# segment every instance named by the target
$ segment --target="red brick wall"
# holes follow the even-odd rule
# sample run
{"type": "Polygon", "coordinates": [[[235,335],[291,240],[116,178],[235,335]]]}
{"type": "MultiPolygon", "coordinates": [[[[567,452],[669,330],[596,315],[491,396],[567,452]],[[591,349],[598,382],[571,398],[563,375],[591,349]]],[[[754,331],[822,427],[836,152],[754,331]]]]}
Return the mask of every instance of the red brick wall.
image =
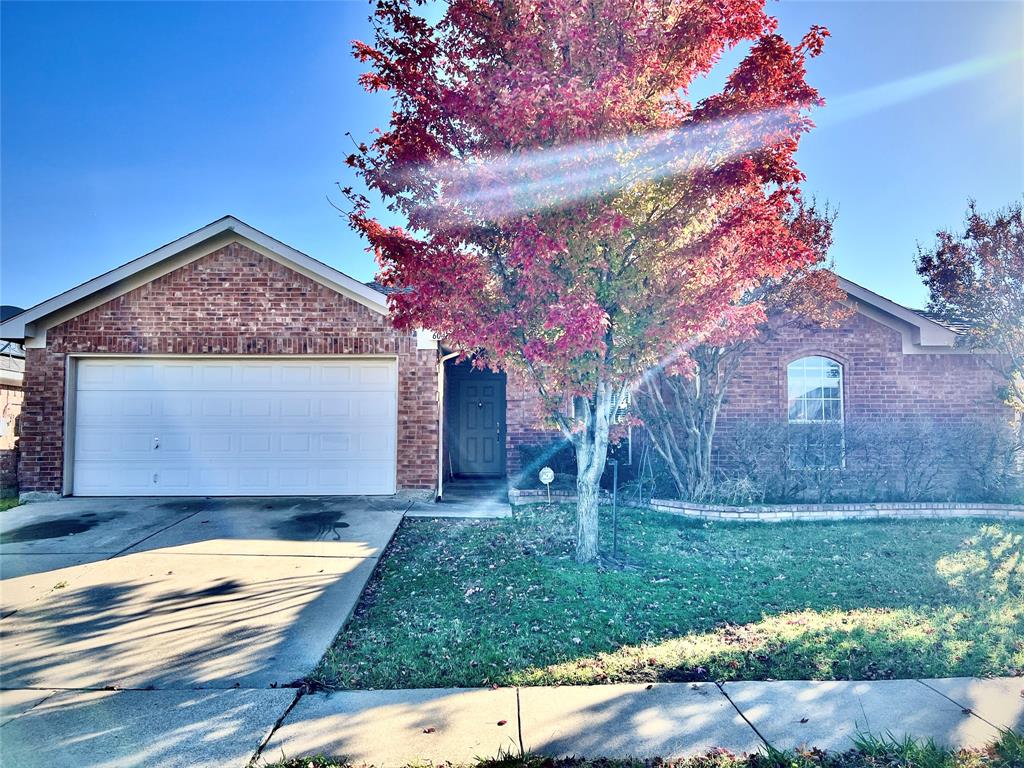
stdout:
{"type": "Polygon", "coordinates": [[[532,380],[520,373],[509,371],[507,379],[506,391],[507,405],[506,418],[507,440],[506,444],[507,458],[507,470],[510,477],[521,471],[526,462],[521,447],[526,446],[546,446],[562,438],[562,433],[549,422],[547,410],[532,380]]]}
{"type": "MultiPolygon", "coordinates": [[[[716,440],[720,445],[735,425],[751,421],[778,422],[787,418],[787,394],[786,367],[790,361],[804,356],[818,354],[834,358],[844,365],[844,408],[847,421],[930,420],[947,423],[1009,417],[1009,412],[995,395],[1000,383],[981,357],[968,354],[903,354],[900,332],[858,313],[838,329],[805,329],[786,327],[770,340],[755,346],[746,356],[728,394],[720,416],[716,440]]],[[[544,408],[531,383],[520,380],[514,385],[510,375],[508,401],[509,473],[521,468],[518,444],[547,444],[560,435],[544,425],[544,408]]]]}
{"type": "Polygon", "coordinates": [[[18,488],[17,476],[18,460],[18,449],[0,449],[0,497],[14,495],[16,495],[18,488]]]}
{"type": "Polygon", "coordinates": [[[858,313],[837,329],[805,329],[789,326],[748,352],[731,386],[721,412],[719,427],[724,434],[732,425],[745,420],[781,421],[787,419],[787,390],[786,369],[789,362],[808,355],[820,355],[832,358],[843,364],[844,414],[848,421],[930,420],[945,423],[1008,417],[1010,413],[997,398],[998,380],[982,358],[968,354],[903,354],[900,332],[858,313]]]}
{"type": "Polygon", "coordinates": [[[395,331],[385,317],[273,261],[239,243],[234,243],[48,330],[46,349],[27,350],[26,395],[22,421],[19,477],[22,491],[60,491],[62,487],[65,364],[67,353],[343,355],[397,355],[399,375],[398,485],[402,490],[435,488],[437,442],[436,351],[417,350],[414,335],[395,331]]]}

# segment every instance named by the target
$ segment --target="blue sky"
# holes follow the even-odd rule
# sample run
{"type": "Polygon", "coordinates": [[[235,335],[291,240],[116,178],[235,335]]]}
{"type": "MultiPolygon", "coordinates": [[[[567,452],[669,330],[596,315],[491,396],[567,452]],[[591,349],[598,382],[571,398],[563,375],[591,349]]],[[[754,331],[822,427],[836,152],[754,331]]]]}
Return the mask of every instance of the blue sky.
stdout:
{"type": "MultiPolygon", "coordinates": [[[[229,213],[360,279],[370,279],[375,268],[363,245],[326,201],[336,181],[351,182],[342,161],[351,147],[345,131],[361,138],[388,119],[387,98],[364,94],[355,81],[362,68],[350,58],[349,40],[369,37],[364,2],[266,3],[2,3],[0,134],[0,299],[5,303],[31,305],[229,213]]],[[[985,208],[1005,205],[1024,193],[1024,76],[1019,50],[1024,38],[1024,4],[1016,2],[785,1],[769,4],[786,37],[796,40],[813,23],[828,25],[833,34],[824,54],[810,65],[809,79],[834,106],[799,150],[809,192],[839,208],[833,256],[840,274],[910,306],[922,305],[926,297],[911,266],[915,247],[940,227],[956,226],[971,196],[985,208]]],[[[697,93],[714,88],[742,52],[730,54],[697,93]]]]}

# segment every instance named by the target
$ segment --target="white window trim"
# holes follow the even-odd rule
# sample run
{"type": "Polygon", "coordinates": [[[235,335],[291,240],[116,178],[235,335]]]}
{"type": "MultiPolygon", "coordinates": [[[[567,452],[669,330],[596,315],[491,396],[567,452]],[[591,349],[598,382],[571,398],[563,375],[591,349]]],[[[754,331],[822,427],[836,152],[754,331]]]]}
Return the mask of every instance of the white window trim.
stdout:
{"type": "Polygon", "coordinates": [[[797,469],[845,469],[846,463],[845,428],[845,378],[846,368],[843,363],[827,355],[811,353],[794,359],[788,362],[786,366],[786,381],[787,425],[838,425],[840,438],[839,452],[840,458],[838,466],[834,467],[823,466],[819,467],[793,467],[797,469]],[[839,419],[794,419],[790,414],[791,400],[789,395],[790,377],[790,370],[793,365],[815,358],[827,361],[835,365],[839,371],[838,385],[839,419]]]}

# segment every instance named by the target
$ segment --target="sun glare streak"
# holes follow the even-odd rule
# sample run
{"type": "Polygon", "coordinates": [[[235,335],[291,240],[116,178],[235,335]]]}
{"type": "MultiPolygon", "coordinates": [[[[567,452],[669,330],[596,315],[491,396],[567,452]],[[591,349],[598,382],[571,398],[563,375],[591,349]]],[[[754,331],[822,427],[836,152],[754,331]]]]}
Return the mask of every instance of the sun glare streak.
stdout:
{"type": "Polygon", "coordinates": [[[842,122],[896,105],[992,72],[1006,65],[1021,60],[1023,51],[1017,50],[994,55],[976,58],[865,89],[852,94],[831,100],[815,121],[821,126],[842,122]]]}
{"type": "MultiPolygon", "coordinates": [[[[773,143],[790,132],[795,115],[785,109],[756,112],[675,130],[628,136],[487,158],[466,162],[453,161],[428,168],[440,193],[436,207],[438,211],[459,212],[495,220],[556,208],[629,189],[646,182],[652,182],[710,168],[773,143]]],[[[975,79],[1021,59],[1021,50],[972,59],[876,86],[830,100],[824,109],[816,111],[813,119],[824,128],[897,105],[968,80],[975,79]]]]}
{"type": "Polygon", "coordinates": [[[708,168],[771,143],[794,117],[791,113],[773,110],[754,113],[687,127],[677,131],[666,131],[491,158],[470,164],[450,163],[432,169],[442,191],[441,205],[497,217],[504,217],[557,207],[703,168],[708,168]]]}

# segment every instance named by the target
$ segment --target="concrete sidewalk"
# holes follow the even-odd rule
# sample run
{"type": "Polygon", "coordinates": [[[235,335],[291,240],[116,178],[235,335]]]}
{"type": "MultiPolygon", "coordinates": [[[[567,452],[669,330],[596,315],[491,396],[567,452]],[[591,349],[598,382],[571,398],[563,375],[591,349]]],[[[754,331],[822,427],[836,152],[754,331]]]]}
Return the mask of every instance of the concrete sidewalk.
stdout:
{"type": "Polygon", "coordinates": [[[766,744],[785,749],[808,745],[830,750],[847,750],[858,733],[929,738],[952,747],[980,747],[997,738],[1001,728],[1024,729],[1024,678],[975,679],[959,678],[927,681],[817,682],[812,681],[672,684],[631,684],[584,687],[536,687],[516,689],[440,689],[393,691],[353,691],[302,696],[274,732],[259,756],[261,765],[292,757],[323,754],[380,766],[401,766],[413,763],[472,762],[475,758],[525,750],[552,756],[675,758],[701,754],[719,746],[736,753],[757,751],[766,744]]]}
{"type": "Polygon", "coordinates": [[[759,751],[766,743],[783,749],[805,745],[834,750],[847,750],[858,732],[929,738],[954,747],[982,746],[997,737],[999,728],[1024,729],[1024,678],[854,682],[756,682],[520,688],[358,691],[303,695],[292,689],[166,690],[40,690],[0,691],[0,736],[5,762],[24,768],[52,765],[71,755],[76,768],[143,766],[241,768],[319,753],[383,767],[426,763],[472,763],[476,758],[526,750],[553,756],[675,758],[700,754],[719,747],[738,753],[759,751]]]}

